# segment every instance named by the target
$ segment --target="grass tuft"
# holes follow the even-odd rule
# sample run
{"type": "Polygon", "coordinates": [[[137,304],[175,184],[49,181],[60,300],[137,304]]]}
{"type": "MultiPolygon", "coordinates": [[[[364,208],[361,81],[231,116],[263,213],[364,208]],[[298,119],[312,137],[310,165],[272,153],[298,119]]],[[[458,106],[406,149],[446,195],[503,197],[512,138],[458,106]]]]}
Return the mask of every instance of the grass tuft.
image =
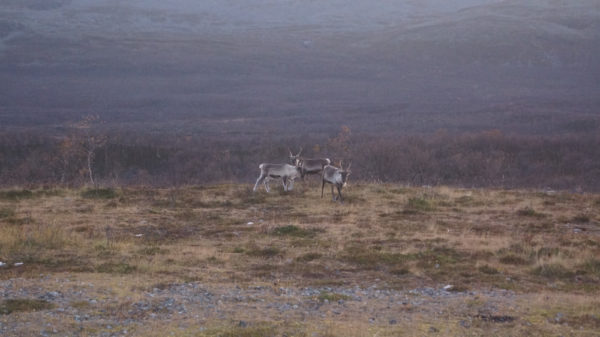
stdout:
{"type": "Polygon", "coordinates": [[[105,263],[98,265],[96,268],[96,272],[102,273],[119,274],[130,274],[137,270],[137,268],[126,263],[105,263]]]}
{"type": "Polygon", "coordinates": [[[581,265],[580,266],[581,269],[587,273],[596,277],[600,277],[600,259],[591,258],[586,261],[581,265]]]}
{"type": "Polygon", "coordinates": [[[386,266],[393,267],[394,270],[402,269],[406,262],[414,258],[412,256],[396,253],[381,252],[375,249],[371,249],[358,246],[350,246],[345,249],[342,254],[341,259],[346,262],[350,263],[365,269],[377,269],[378,266],[386,266]]]}
{"type": "Polygon", "coordinates": [[[590,222],[590,217],[587,215],[583,214],[579,214],[579,215],[574,216],[571,221],[575,223],[586,223],[590,222]]]}
{"type": "Polygon", "coordinates": [[[349,296],[342,294],[327,292],[322,292],[318,295],[317,300],[320,302],[325,302],[326,299],[329,302],[336,302],[341,300],[346,301],[352,299],[349,296]]]}
{"type": "Polygon", "coordinates": [[[289,236],[306,238],[310,238],[315,237],[317,233],[326,231],[325,230],[316,228],[306,229],[293,225],[286,225],[288,226],[283,226],[275,228],[272,232],[273,235],[284,236],[289,236]]]}
{"type": "Polygon", "coordinates": [[[497,269],[487,265],[483,265],[478,268],[478,270],[482,273],[490,275],[498,274],[499,272],[497,269]]]}
{"type": "Polygon", "coordinates": [[[546,217],[546,214],[535,211],[533,208],[527,207],[525,208],[524,208],[517,210],[516,214],[523,217],[527,217],[540,218],[546,217]]]}
{"type": "Polygon", "coordinates": [[[169,249],[163,249],[158,246],[149,246],[138,250],[137,253],[140,255],[151,256],[159,254],[163,255],[169,253],[169,249]]]}
{"type": "Polygon", "coordinates": [[[504,264],[517,265],[526,265],[530,263],[529,261],[522,257],[517,255],[511,254],[509,254],[504,256],[500,257],[499,261],[504,264]]]}
{"type": "Polygon", "coordinates": [[[562,265],[557,263],[553,263],[551,264],[544,264],[537,267],[532,271],[533,274],[539,276],[550,279],[562,279],[571,278],[575,274],[566,268],[562,265]]]}
{"type": "Polygon", "coordinates": [[[322,257],[322,254],[314,252],[310,252],[312,253],[307,253],[296,258],[296,261],[301,262],[308,262],[319,259],[322,257]]]}
{"type": "Polygon", "coordinates": [[[15,216],[15,212],[13,209],[7,208],[1,208],[0,211],[0,219],[7,218],[11,218],[15,216]]]}
{"type": "Polygon", "coordinates": [[[252,247],[246,250],[246,254],[250,256],[257,257],[267,258],[271,258],[279,256],[283,256],[284,252],[278,248],[274,247],[267,247],[263,248],[257,247],[252,247]]]}
{"type": "Polygon", "coordinates": [[[405,211],[410,212],[427,212],[435,210],[435,208],[433,204],[428,200],[422,197],[411,197],[413,198],[409,198],[405,208],[405,211]]]}
{"type": "Polygon", "coordinates": [[[275,336],[279,335],[278,330],[275,326],[266,324],[248,325],[250,324],[245,322],[241,321],[236,326],[213,329],[209,329],[201,332],[194,336],[203,337],[258,337],[275,336]]]}

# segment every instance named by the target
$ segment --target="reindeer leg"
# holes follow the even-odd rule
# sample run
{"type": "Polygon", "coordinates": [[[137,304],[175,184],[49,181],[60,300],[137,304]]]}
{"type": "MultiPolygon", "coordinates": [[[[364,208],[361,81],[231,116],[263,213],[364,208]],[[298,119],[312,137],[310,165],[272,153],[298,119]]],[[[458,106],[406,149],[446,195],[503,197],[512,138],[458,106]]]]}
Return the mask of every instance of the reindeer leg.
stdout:
{"type": "Polygon", "coordinates": [[[254,186],[253,191],[254,192],[255,192],[259,184],[264,180],[265,176],[264,176],[261,174],[257,180],[254,186]]]}
{"type": "Polygon", "coordinates": [[[323,198],[323,194],[324,194],[323,192],[325,184],[325,180],[323,178],[322,180],[322,189],[321,198],[323,198]]]}
{"type": "Polygon", "coordinates": [[[282,182],[284,190],[285,191],[289,190],[287,188],[287,179],[286,177],[282,177],[282,182]]]}
{"type": "Polygon", "coordinates": [[[294,190],[293,189],[294,183],[294,179],[289,179],[288,186],[288,191],[294,190]]]}
{"type": "Polygon", "coordinates": [[[270,183],[270,178],[265,178],[263,181],[265,188],[265,189],[268,193],[270,192],[269,181],[270,183]]]}
{"type": "Polygon", "coordinates": [[[332,183],[331,188],[331,192],[333,201],[336,201],[337,199],[334,193],[334,188],[332,183]]]}
{"type": "Polygon", "coordinates": [[[339,186],[337,186],[338,193],[339,197],[340,203],[343,203],[343,200],[341,190],[342,188],[339,186]]]}

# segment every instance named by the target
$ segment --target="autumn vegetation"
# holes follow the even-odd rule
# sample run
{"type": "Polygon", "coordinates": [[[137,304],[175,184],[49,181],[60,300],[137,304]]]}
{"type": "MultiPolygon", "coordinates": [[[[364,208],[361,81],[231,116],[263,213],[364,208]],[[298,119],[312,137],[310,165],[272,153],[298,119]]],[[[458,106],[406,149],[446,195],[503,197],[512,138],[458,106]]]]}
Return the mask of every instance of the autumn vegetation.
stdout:
{"type": "Polygon", "coordinates": [[[592,134],[563,134],[556,136],[531,136],[506,134],[497,130],[457,134],[441,131],[433,134],[393,135],[380,136],[356,133],[348,127],[342,126],[337,134],[306,137],[284,134],[257,136],[244,135],[217,137],[186,135],[153,134],[146,132],[120,132],[105,130],[92,117],[55,135],[44,132],[5,132],[0,135],[0,186],[109,186],[139,186],[174,187],[183,185],[230,182],[253,182],[258,174],[258,164],[262,162],[287,162],[288,147],[296,149],[303,147],[305,156],[326,156],[337,162],[341,160],[352,163],[354,181],[380,182],[396,182],[415,186],[430,185],[445,185],[463,187],[531,188],[578,191],[600,191],[600,136],[592,134]]]}

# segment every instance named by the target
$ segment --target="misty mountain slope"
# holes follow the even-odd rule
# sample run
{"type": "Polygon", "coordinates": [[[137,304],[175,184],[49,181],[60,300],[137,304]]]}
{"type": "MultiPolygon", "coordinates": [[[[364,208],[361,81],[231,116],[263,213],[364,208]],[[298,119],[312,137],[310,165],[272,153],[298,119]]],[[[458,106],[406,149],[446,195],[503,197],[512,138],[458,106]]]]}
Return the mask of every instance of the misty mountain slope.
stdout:
{"type": "Polygon", "coordinates": [[[519,66],[528,65],[561,66],[577,66],[586,67],[599,65],[595,57],[600,48],[600,24],[600,8],[578,6],[561,8],[552,8],[515,4],[498,4],[489,6],[466,9],[454,15],[450,15],[407,28],[398,28],[379,37],[373,47],[384,49],[394,45],[409,55],[415,50],[417,59],[439,58],[459,64],[488,63],[519,66]]]}
{"type": "Polygon", "coordinates": [[[59,126],[89,113],[100,113],[105,121],[132,127],[157,123],[156,129],[175,126],[193,132],[261,132],[285,133],[292,126],[299,131],[335,132],[342,123],[367,133],[428,132],[443,128],[460,132],[496,128],[519,133],[573,132],[567,127],[572,121],[598,126],[600,55],[600,8],[597,1],[560,2],[554,1],[384,1],[375,6],[366,1],[195,1],[103,1],[13,0],[0,3],[0,126],[59,126]]]}
{"type": "Polygon", "coordinates": [[[397,24],[402,21],[412,20],[455,12],[461,9],[483,4],[497,3],[501,0],[457,0],[453,1],[437,0],[381,0],[374,4],[370,1],[354,0],[307,1],[303,0],[261,0],[245,1],[223,0],[175,0],[171,1],[153,0],[131,0],[125,1],[103,0],[7,0],[1,5],[4,11],[9,12],[14,16],[18,16],[34,29],[61,34],[71,34],[94,33],[98,34],[158,32],[189,33],[240,33],[249,30],[266,30],[296,27],[324,31],[358,31],[369,30],[397,24]]]}

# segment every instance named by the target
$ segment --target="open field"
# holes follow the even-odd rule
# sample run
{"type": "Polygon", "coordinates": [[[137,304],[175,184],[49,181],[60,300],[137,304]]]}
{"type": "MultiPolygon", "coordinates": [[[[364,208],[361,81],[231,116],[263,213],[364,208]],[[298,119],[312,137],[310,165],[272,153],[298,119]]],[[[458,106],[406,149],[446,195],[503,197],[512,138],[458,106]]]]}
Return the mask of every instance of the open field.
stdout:
{"type": "Polygon", "coordinates": [[[319,197],[317,183],[298,183],[292,192],[253,193],[248,185],[189,186],[176,189],[151,189],[143,188],[84,190],[53,189],[0,191],[0,261],[8,264],[0,268],[0,333],[10,336],[296,336],[531,335],[596,336],[600,326],[600,195],[516,190],[422,188],[377,184],[355,184],[345,189],[346,203],[341,205],[319,197]]]}

